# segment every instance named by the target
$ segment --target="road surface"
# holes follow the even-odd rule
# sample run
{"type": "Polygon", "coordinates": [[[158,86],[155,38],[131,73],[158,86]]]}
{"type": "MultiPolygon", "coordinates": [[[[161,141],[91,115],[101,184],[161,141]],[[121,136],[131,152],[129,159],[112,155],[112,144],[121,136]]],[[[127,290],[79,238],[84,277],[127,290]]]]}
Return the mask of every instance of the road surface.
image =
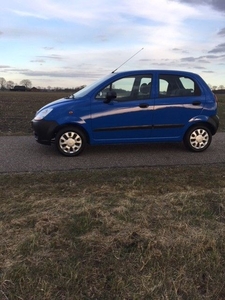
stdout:
{"type": "Polygon", "coordinates": [[[196,165],[218,163],[225,163],[225,133],[217,133],[213,138],[211,146],[205,151],[201,153],[193,153],[186,150],[182,144],[172,143],[174,144],[154,144],[103,146],[88,146],[80,156],[76,157],[65,157],[58,153],[54,145],[50,146],[41,145],[36,142],[33,136],[4,136],[0,137],[0,173],[24,172],[47,171],[66,170],[85,169],[108,168],[131,167],[185,165],[196,165]]]}

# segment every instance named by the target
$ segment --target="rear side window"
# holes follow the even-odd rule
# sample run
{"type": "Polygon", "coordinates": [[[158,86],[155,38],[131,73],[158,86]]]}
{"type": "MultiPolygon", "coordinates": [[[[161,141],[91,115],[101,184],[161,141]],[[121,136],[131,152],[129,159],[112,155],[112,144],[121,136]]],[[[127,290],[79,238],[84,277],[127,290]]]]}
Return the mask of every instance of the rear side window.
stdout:
{"type": "Polygon", "coordinates": [[[165,75],[161,74],[159,77],[159,97],[180,97],[195,96],[199,96],[201,95],[201,91],[197,83],[192,79],[191,78],[177,75],[165,75]]]}

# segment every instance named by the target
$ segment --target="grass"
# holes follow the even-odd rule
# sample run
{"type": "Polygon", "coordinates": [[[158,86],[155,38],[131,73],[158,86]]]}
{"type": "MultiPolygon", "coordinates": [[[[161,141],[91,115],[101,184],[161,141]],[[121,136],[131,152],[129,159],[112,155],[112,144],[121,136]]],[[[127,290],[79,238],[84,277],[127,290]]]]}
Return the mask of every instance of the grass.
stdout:
{"type": "Polygon", "coordinates": [[[80,171],[71,172],[6,175],[0,176],[1,226],[2,235],[1,244],[1,284],[0,291],[1,299],[154,299],[225,299],[225,202],[224,198],[225,184],[225,166],[151,168],[110,170],[80,171]]]}
{"type": "MultiPolygon", "coordinates": [[[[59,300],[94,299],[103,300],[120,299],[129,300],[138,299],[225,300],[225,164],[217,165],[116,169],[110,169],[62,172],[48,172],[0,175],[0,199],[1,203],[0,220],[0,300],[59,300]]],[[[9,133],[8,128],[2,129],[2,134],[31,134],[25,121],[21,119],[22,113],[26,111],[27,120],[31,118],[34,111],[48,101],[45,97],[56,96],[39,94],[26,99],[20,96],[21,107],[11,106],[11,112],[1,111],[8,123],[10,113],[14,122],[9,133]],[[29,105],[24,104],[32,98],[29,105]]],[[[220,119],[223,114],[223,100],[220,100],[220,119]]]]}

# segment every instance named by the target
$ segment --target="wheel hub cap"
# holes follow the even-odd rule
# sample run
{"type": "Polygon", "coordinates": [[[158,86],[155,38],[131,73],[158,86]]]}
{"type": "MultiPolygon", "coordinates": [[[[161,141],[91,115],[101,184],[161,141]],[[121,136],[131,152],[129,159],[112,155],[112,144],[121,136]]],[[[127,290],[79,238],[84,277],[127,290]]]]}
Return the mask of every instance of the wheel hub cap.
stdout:
{"type": "Polygon", "coordinates": [[[202,135],[198,135],[196,138],[196,140],[199,144],[200,143],[203,141],[203,136],[202,135]]]}
{"type": "Polygon", "coordinates": [[[67,140],[67,145],[70,147],[74,146],[75,142],[74,139],[70,138],[67,140]]]}
{"type": "Polygon", "coordinates": [[[193,148],[198,149],[202,149],[206,146],[207,146],[209,140],[209,136],[206,130],[202,129],[196,129],[192,134],[190,138],[190,142],[193,148]]]}
{"type": "Polygon", "coordinates": [[[59,141],[60,147],[65,153],[76,153],[82,146],[82,140],[80,136],[77,133],[73,132],[65,132],[61,137],[59,141]]]}

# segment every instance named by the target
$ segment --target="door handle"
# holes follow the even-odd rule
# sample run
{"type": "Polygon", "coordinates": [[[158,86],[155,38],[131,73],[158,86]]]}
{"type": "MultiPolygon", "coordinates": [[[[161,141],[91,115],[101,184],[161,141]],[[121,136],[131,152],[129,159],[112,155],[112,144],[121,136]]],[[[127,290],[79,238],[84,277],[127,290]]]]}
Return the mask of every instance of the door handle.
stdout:
{"type": "Polygon", "coordinates": [[[201,101],[195,100],[197,101],[193,101],[192,104],[196,106],[201,104],[201,101]]]}
{"type": "Polygon", "coordinates": [[[138,106],[141,108],[147,108],[149,105],[145,103],[143,103],[138,106]]]}

